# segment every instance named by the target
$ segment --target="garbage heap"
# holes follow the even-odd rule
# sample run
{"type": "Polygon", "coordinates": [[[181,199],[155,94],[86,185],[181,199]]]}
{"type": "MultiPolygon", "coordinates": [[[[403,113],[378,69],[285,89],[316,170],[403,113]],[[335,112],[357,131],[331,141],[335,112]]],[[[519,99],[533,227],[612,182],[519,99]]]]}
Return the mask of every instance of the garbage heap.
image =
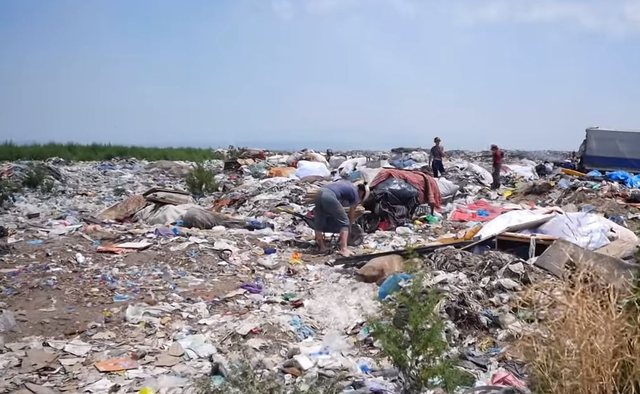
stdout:
{"type": "Polygon", "coordinates": [[[228,160],[203,163],[213,173],[217,190],[205,196],[192,196],[184,182],[194,163],[165,161],[147,162],[134,159],[76,163],[53,160],[46,163],[4,163],[0,179],[18,184],[27,165],[44,165],[53,183],[52,189],[22,188],[8,192],[0,217],[0,342],[1,392],[200,392],[205,388],[226,390],[243,365],[259,380],[269,376],[286,392],[306,391],[329,382],[341,392],[401,392],[406,377],[385,357],[369,323],[419,273],[426,288],[435,289],[444,297],[438,311],[445,322],[445,337],[461,368],[474,377],[471,386],[498,386],[526,392],[529,380],[525,362],[510,350],[514,338],[535,327],[511,302],[522,289],[541,280],[564,280],[576,266],[592,267],[622,287],[634,270],[640,202],[632,174],[579,173],[552,165],[541,176],[535,167],[545,162],[507,156],[500,190],[490,190],[490,159],[486,153],[457,152],[445,161],[445,176],[434,180],[429,171],[428,155],[423,150],[399,149],[389,152],[337,152],[328,156],[311,151],[277,154],[256,150],[228,153],[228,160]],[[308,214],[313,208],[313,194],[332,179],[365,180],[372,186],[372,199],[360,213],[361,238],[350,247],[355,256],[346,258],[316,252],[308,214]]]}

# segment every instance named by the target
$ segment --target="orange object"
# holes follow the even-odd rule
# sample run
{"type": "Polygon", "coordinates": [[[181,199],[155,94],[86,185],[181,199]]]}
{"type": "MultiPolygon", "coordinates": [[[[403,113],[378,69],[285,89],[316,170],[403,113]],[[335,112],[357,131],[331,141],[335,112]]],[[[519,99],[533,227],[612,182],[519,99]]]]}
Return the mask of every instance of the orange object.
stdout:
{"type": "Polygon", "coordinates": [[[562,168],[560,171],[564,174],[568,175],[573,176],[579,177],[586,176],[586,174],[575,170],[562,168]]]}
{"type": "Polygon", "coordinates": [[[212,206],[211,210],[215,212],[218,212],[223,208],[227,207],[233,203],[233,200],[226,198],[225,199],[221,199],[214,202],[212,206]]]}
{"type": "Polygon", "coordinates": [[[292,264],[301,264],[302,262],[301,254],[298,252],[293,252],[289,260],[289,263],[292,264]]]}
{"type": "Polygon", "coordinates": [[[135,360],[128,358],[114,358],[96,362],[94,365],[100,372],[114,372],[126,370],[134,369],[138,368],[138,364],[135,360]]]}
{"type": "Polygon", "coordinates": [[[125,249],[119,248],[115,246],[111,245],[106,245],[104,246],[100,246],[96,249],[97,253],[105,253],[120,254],[125,253],[125,249]]]}
{"type": "Polygon", "coordinates": [[[268,173],[269,178],[270,177],[290,177],[296,170],[296,168],[292,167],[274,167],[276,168],[271,168],[268,173]]]}

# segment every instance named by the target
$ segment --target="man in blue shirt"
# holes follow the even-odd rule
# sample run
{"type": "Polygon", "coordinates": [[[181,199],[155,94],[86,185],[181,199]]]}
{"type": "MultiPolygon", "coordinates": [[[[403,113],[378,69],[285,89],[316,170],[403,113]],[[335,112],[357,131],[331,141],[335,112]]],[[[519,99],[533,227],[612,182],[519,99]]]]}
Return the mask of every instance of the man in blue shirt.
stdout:
{"type": "Polygon", "coordinates": [[[368,197],[368,187],[365,182],[355,185],[348,181],[337,181],[324,186],[315,198],[314,221],[315,238],[319,248],[322,251],[326,251],[326,246],[323,233],[339,233],[339,253],[344,256],[348,256],[352,253],[347,249],[347,243],[350,227],[354,220],[356,207],[368,197]],[[345,211],[345,206],[349,208],[348,215],[345,211]]]}

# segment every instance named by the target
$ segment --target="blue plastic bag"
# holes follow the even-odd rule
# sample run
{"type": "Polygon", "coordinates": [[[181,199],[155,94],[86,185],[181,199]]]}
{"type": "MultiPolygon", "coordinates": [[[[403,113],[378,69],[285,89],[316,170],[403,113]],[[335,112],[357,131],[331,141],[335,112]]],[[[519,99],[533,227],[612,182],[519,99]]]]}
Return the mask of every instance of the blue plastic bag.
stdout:
{"type": "Polygon", "coordinates": [[[630,181],[628,182],[627,186],[630,188],[639,188],[640,186],[640,174],[632,177],[630,181]]]}
{"type": "Polygon", "coordinates": [[[602,177],[603,175],[600,171],[596,170],[593,170],[585,174],[589,177],[602,177]]]}
{"type": "Polygon", "coordinates": [[[562,189],[568,189],[571,185],[570,181],[568,179],[564,178],[563,178],[558,182],[558,186],[562,189]]]}
{"type": "Polygon", "coordinates": [[[609,180],[620,182],[624,184],[629,188],[636,188],[640,187],[640,175],[634,175],[629,173],[625,171],[613,171],[606,174],[609,180]]]}
{"type": "Polygon", "coordinates": [[[378,296],[381,301],[385,299],[390,295],[396,292],[401,289],[400,283],[409,280],[413,276],[405,273],[397,273],[388,277],[381,285],[379,289],[378,296]]]}

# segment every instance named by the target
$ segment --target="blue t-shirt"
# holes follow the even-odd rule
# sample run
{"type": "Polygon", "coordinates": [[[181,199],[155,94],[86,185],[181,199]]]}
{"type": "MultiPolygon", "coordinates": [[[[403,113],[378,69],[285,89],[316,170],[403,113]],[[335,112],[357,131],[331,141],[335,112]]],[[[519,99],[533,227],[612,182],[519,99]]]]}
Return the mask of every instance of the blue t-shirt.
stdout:
{"type": "Polygon", "coordinates": [[[334,192],[339,202],[345,207],[349,207],[355,205],[359,202],[359,198],[358,191],[356,186],[350,182],[346,181],[339,181],[328,184],[324,187],[334,192]]]}

